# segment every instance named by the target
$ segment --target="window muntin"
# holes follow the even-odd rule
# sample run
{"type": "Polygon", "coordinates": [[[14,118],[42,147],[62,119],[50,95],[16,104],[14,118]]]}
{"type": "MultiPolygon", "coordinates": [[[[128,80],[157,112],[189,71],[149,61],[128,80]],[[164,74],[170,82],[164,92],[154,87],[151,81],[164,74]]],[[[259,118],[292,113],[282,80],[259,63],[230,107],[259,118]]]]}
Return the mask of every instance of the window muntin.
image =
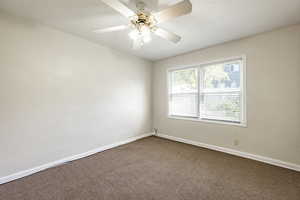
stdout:
{"type": "Polygon", "coordinates": [[[169,116],[190,117],[200,120],[222,121],[240,124],[245,122],[244,116],[245,108],[244,110],[243,73],[243,58],[233,60],[203,65],[195,67],[180,69],[174,69],[169,71],[169,94],[169,116]]]}

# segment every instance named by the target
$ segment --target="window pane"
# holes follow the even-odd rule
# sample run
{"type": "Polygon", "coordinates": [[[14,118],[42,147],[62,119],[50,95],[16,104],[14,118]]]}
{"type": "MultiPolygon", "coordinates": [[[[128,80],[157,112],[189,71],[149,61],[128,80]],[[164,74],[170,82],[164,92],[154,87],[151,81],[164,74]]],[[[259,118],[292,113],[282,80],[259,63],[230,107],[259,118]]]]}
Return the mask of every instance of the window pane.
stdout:
{"type": "Polygon", "coordinates": [[[190,69],[179,70],[171,72],[171,93],[186,93],[197,92],[197,70],[194,68],[190,69]]]}
{"type": "Polygon", "coordinates": [[[201,70],[203,74],[203,86],[201,86],[205,89],[219,89],[226,88],[233,89],[240,88],[240,61],[235,61],[237,62],[228,63],[224,63],[207,66],[205,67],[201,70]]]}
{"type": "Polygon", "coordinates": [[[222,94],[205,94],[201,95],[201,99],[200,110],[201,110],[200,117],[202,118],[211,119],[222,120],[231,121],[235,121],[239,122],[240,120],[240,95],[237,93],[227,93],[222,94]]]}
{"type": "Polygon", "coordinates": [[[171,115],[184,116],[191,116],[196,117],[197,115],[197,107],[198,97],[197,93],[189,93],[187,94],[174,94],[170,96],[170,103],[169,101],[170,109],[170,113],[171,115]]]}

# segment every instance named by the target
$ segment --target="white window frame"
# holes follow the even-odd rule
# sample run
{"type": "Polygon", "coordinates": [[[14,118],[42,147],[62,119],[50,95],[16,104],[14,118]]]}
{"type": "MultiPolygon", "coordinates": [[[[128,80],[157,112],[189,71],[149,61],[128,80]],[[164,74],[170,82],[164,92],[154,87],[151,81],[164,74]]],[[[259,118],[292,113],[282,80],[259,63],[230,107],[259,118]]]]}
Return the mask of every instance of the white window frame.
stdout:
{"type": "Polygon", "coordinates": [[[222,124],[232,125],[236,126],[247,127],[246,110],[246,57],[247,56],[243,55],[242,56],[226,58],[224,59],[216,60],[208,62],[195,64],[187,66],[181,66],[171,67],[167,69],[167,116],[169,119],[184,120],[213,123],[222,124]],[[215,64],[222,63],[226,63],[231,62],[237,60],[241,60],[240,74],[240,82],[241,114],[241,119],[239,123],[235,122],[218,120],[208,119],[203,119],[199,117],[201,116],[196,117],[184,116],[178,116],[172,115],[171,116],[169,107],[171,87],[171,72],[178,70],[193,68],[197,68],[198,70],[198,101],[197,105],[198,111],[199,114],[201,88],[200,85],[200,69],[203,67],[215,64]]]}

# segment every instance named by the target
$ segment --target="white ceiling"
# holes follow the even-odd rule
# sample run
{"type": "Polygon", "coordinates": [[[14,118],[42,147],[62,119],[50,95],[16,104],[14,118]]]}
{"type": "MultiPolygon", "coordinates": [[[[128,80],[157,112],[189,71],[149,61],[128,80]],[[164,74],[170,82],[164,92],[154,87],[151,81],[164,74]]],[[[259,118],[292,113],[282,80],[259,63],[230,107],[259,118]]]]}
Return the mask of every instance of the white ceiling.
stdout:
{"type": "MultiPolygon", "coordinates": [[[[178,44],[174,44],[170,42],[154,36],[152,42],[146,45],[140,50],[132,50],[131,46],[131,42],[128,36],[128,30],[110,33],[98,34],[91,32],[95,29],[118,25],[127,24],[128,20],[99,0],[0,0],[0,9],[15,15],[32,19],[57,28],[67,32],[75,34],[96,42],[107,45],[116,49],[148,59],[152,60],[156,60],[172,56],[213,45],[267,31],[277,28],[300,22],[300,0],[191,0],[193,6],[193,10],[192,14],[180,17],[170,21],[160,24],[160,26],[177,34],[182,36],[182,41],[178,44]]],[[[163,8],[170,4],[178,2],[178,0],[159,0],[159,8],[163,8]]],[[[157,7],[155,3],[158,0],[145,0],[153,8],[157,7]]],[[[129,0],[124,1],[132,6],[129,0]]]]}

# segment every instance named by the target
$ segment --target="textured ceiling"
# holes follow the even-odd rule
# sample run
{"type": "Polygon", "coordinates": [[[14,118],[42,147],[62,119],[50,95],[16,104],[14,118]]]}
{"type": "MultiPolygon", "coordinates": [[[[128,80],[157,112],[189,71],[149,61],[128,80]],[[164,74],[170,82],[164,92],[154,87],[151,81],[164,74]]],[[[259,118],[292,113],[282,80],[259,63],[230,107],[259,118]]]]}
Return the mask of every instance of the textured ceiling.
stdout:
{"type": "MultiPolygon", "coordinates": [[[[128,29],[118,32],[98,34],[91,32],[95,29],[118,25],[127,24],[128,20],[99,0],[0,0],[0,9],[15,15],[32,19],[57,28],[61,30],[81,36],[90,40],[104,44],[113,48],[151,60],[156,60],[172,56],[213,45],[267,31],[300,22],[300,0],[191,0],[193,7],[193,13],[161,24],[160,26],[177,34],[182,36],[182,41],[178,44],[174,44],[170,42],[154,36],[152,42],[146,45],[140,51],[132,50],[131,46],[131,42],[128,36],[128,29]]],[[[153,9],[164,8],[168,5],[178,2],[178,0],[144,0],[153,9]]],[[[133,5],[129,0],[123,1],[131,6],[133,5]]]]}

